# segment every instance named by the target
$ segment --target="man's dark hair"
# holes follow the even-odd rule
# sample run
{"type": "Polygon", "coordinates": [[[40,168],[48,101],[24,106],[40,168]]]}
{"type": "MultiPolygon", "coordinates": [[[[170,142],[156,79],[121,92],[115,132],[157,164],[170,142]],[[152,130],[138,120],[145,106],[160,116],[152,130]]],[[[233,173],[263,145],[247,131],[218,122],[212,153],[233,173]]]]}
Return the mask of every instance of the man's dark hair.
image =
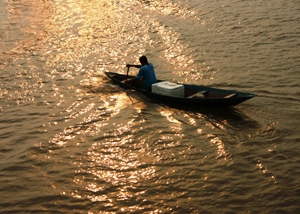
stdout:
{"type": "Polygon", "coordinates": [[[148,64],[148,62],[147,57],[143,55],[144,56],[142,56],[139,58],[140,62],[144,64],[148,64]]]}

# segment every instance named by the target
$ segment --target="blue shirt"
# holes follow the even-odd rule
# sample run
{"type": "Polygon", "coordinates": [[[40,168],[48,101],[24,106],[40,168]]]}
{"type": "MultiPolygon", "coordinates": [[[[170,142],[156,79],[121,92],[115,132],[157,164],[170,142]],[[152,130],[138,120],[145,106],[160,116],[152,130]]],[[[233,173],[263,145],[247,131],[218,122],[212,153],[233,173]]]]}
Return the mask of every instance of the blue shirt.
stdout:
{"type": "Polygon", "coordinates": [[[149,63],[146,65],[142,66],[139,70],[138,74],[137,74],[136,78],[139,79],[142,77],[143,77],[143,82],[145,89],[150,89],[152,84],[157,83],[157,80],[153,65],[151,64],[153,63],[149,63]]]}

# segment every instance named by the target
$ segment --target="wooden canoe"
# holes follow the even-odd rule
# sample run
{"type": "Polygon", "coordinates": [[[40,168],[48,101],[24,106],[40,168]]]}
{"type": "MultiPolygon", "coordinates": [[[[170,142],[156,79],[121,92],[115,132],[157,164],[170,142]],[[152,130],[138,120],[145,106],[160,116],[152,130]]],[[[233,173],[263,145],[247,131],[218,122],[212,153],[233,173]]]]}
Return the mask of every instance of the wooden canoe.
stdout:
{"type": "MultiPolygon", "coordinates": [[[[113,72],[104,72],[109,78],[122,87],[135,90],[148,97],[149,97],[166,102],[178,103],[179,104],[198,106],[213,106],[217,107],[226,106],[233,106],[239,104],[256,96],[255,94],[248,93],[214,88],[202,86],[186,84],[180,84],[184,86],[184,92],[183,96],[179,97],[160,94],[149,91],[132,86],[133,85],[126,84],[126,80],[135,77],[124,74],[113,72]]],[[[158,80],[158,82],[164,82],[164,80],[158,80]]]]}

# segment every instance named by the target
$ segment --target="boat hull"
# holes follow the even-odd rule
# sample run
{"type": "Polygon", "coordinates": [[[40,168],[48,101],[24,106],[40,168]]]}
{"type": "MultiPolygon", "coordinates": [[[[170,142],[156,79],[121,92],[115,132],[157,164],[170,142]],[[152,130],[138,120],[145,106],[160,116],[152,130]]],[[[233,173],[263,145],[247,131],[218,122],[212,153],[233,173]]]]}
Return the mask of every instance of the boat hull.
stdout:
{"type": "MultiPolygon", "coordinates": [[[[239,104],[256,96],[255,94],[234,91],[232,90],[226,90],[208,87],[203,86],[183,84],[184,86],[184,97],[178,97],[163,95],[155,93],[142,89],[137,88],[131,85],[126,84],[126,80],[135,77],[133,76],[128,76],[124,74],[121,74],[113,72],[104,72],[109,78],[122,87],[135,90],[148,97],[165,102],[169,102],[187,105],[200,106],[213,106],[217,107],[224,106],[233,106],[239,104]],[[195,96],[199,94],[199,92],[201,96],[195,96]]],[[[158,80],[158,82],[162,82],[164,80],[158,80]]]]}

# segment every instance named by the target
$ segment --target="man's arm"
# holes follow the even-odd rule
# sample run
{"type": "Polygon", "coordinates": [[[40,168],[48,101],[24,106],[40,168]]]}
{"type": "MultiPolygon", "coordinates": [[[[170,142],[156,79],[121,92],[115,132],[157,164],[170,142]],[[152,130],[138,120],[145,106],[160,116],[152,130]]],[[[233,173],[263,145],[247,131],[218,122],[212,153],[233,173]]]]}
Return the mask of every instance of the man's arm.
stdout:
{"type": "Polygon", "coordinates": [[[141,65],[128,64],[125,66],[129,68],[130,67],[141,68],[141,65]]]}

